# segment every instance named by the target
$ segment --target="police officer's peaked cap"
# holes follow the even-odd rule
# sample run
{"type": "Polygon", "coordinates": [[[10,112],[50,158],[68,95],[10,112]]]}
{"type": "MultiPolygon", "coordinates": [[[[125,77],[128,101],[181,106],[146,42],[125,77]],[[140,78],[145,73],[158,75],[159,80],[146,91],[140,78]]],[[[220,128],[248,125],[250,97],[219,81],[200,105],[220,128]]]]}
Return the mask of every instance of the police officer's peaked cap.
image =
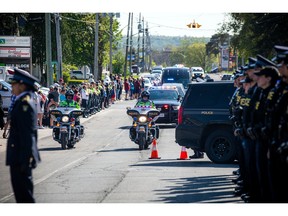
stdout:
{"type": "Polygon", "coordinates": [[[284,60],[285,64],[286,63],[288,62],[288,47],[286,46],[275,45],[274,48],[276,52],[276,56],[273,59],[273,61],[276,61],[278,63],[284,60]]]}
{"type": "Polygon", "coordinates": [[[247,64],[249,70],[250,69],[254,69],[255,68],[255,64],[257,61],[257,59],[252,57],[249,57],[248,60],[248,66],[247,64]]]}
{"type": "Polygon", "coordinates": [[[267,66],[272,66],[276,67],[276,64],[268,59],[259,54],[257,56],[257,60],[255,64],[255,68],[261,68],[267,66]]]}
{"type": "Polygon", "coordinates": [[[248,64],[245,65],[240,67],[240,68],[243,74],[244,72],[245,74],[245,70],[246,72],[249,68],[248,69],[248,64]]]}
{"type": "Polygon", "coordinates": [[[240,81],[240,83],[248,83],[252,82],[252,78],[251,80],[248,76],[246,78],[240,81]]]}
{"type": "Polygon", "coordinates": [[[35,88],[35,83],[39,83],[39,80],[35,77],[30,74],[26,71],[18,68],[14,68],[14,74],[12,78],[11,79],[12,82],[23,83],[34,88],[35,88]]]}
{"type": "Polygon", "coordinates": [[[272,66],[269,66],[265,67],[259,71],[258,72],[254,72],[254,74],[258,76],[265,75],[267,77],[271,77],[273,80],[277,80],[279,77],[279,73],[278,69],[272,66]]]}
{"type": "Polygon", "coordinates": [[[240,68],[241,69],[236,69],[234,74],[235,76],[234,75],[234,80],[241,76],[244,76],[244,73],[242,69],[240,68]]]}

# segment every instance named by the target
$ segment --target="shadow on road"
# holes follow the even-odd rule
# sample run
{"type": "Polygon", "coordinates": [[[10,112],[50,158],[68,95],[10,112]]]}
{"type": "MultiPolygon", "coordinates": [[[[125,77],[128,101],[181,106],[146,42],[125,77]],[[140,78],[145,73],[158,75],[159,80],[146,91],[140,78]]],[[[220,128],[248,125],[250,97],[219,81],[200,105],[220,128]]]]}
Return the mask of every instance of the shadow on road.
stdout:
{"type": "Polygon", "coordinates": [[[210,161],[206,160],[201,161],[197,160],[198,161],[192,160],[179,160],[175,159],[175,160],[170,159],[166,160],[161,159],[160,162],[158,159],[157,162],[154,160],[144,160],[143,162],[130,166],[147,166],[154,167],[152,166],[173,167],[205,167],[224,168],[233,168],[237,169],[239,167],[236,163],[234,164],[216,164],[210,161]]]}
{"type": "Polygon", "coordinates": [[[159,190],[154,190],[156,194],[160,198],[160,202],[171,203],[193,203],[197,202],[206,203],[230,203],[241,202],[241,198],[233,196],[233,190],[234,186],[231,182],[232,175],[219,175],[215,176],[196,177],[186,178],[164,179],[161,180],[171,182],[172,186],[159,190]]]}
{"type": "Polygon", "coordinates": [[[62,150],[61,147],[48,147],[46,148],[40,148],[37,150],[42,151],[57,151],[62,150]]]}
{"type": "Polygon", "coordinates": [[[121,152],[134,151],[138,151],[140,150],[136,147],[137,148],[122,148],[118,149],[104,150],[96,151],[99,152],[121,152]]]}
{"type": "MultiPolygon", "coordinates": [[[[167,186],[163,189],[155,190],[154,191],[157,196],[157,200],[151,200],[151,202],[178,203],[234,203],[241,202],[241,199],[239,197],[235,197],[233,193],[235,186],[231,181],[236,176],[231,174],[232,175],[226,175],[204,176],[183,178],[179,178],[161,179],[161,181],[165,181],[165,185],[170,185],[172,186],[167,186]]],[[[201,161],[197,160],[163,160],[146,160],[135,165],[131,165],[131,167],[139,167],[143,166],[150,167],[188,167],[195,168],[199,167],[208,168],[233,168],[237,169],[238,167],[237,163],[231,164],[216,164],[210,161],[206,160],[201,161]]]]}

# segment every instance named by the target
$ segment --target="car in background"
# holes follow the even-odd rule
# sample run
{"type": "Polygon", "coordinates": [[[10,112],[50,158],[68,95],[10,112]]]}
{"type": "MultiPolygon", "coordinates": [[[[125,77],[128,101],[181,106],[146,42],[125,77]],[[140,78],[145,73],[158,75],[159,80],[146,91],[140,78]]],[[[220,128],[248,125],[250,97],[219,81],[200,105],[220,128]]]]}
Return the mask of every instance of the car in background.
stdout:
{"type": "Polygon", "coordinates": [[[167,83],[182,83],[185,89],[188,88],[188,84],[192,82],[192,78],[191,76],[190,69],[186,67],[181,68],[175,67],[167,67],[163,69],[162,77],[161,78],[161,82],[162,84],[167,83]]]}
{"type": "Polygon", "coordinates": [[[149,78],[143,78],[144,82],[144,90],[148,90],[149,88],[153,86],[149,78]]]}
{"type": "Polygon", "coordinates": [[[151,69],[154,70],[163,70],[163,66],[161,65],[157,65],[159,66],[155,66],[151,69]]]}
{"type": "Polygon", "coordinates": [[[73,79],[78,79],[82,80],[85,79],[89,79],[90,77],[90,73],[86,73],[86,77],[83,71],[79,70],[73,70],[71,71],[70,72],[70,78],[73,79]]]}
{"type": "Polygon", "coordinates": [[[0,80],[0,82],[2,86],[1,90],[0,88],[0,93],[2,98],[3,104],[2,106],[4,111],[8,111],[8,109],[11,103],[12,88],[11,84],[10,84],[3,80],[0,80]]]}
{"type": "Polygon", "coordinates": [[[227,80],[233,80],[233,78],[231,74],[223,74],[221,78],[222,81],[227,80]]]}
{"type": "Polygon", "coordinates": [[[149,99],[153,101],[156,107],[156,109],[160,111],[160,113],[159,117],[156,121],[156,123],[164,123],[173,124],[178,123],[178,110],[182,99],[176,87],[166,86],[154,86],[150,88],[149,89],[150,97],[149,99]]]}
{"type": "Polygon", "coordinates": [[[132,65],[131,67],[132,71],[130,72],[134,73],[138,73],[136,74],[138,75],[140,71],[140,67],[139,69],[138,65],[132,65]]]}
{"type": "Polygon", "coordinates": [[[162,75],[162,72],[164,71],[157,69],[153,70],[152,69],[151,74],[159,77],[163,76],[162,75]]]}
{"type": "Polygon", "coordinates": [[[183,84],[179,83],[165,83],[161,86],[167,86],[176,87],[181,97],[184,98],[184,96],[186,92],[186,90],[184,88],[183,84]]]}
{"type": "Polygon", "coordinates": [[[191,71],[192,79],[195,80],[198,78],[204,79],[205,77],[205,73],[202,67],[191,67],[191,71]]]}

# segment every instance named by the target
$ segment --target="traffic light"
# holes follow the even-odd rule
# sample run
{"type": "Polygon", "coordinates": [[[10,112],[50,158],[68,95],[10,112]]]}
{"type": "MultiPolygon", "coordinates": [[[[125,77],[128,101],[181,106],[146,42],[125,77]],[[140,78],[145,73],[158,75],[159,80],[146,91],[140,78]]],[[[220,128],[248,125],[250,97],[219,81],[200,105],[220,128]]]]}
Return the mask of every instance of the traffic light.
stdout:
{"type": "Polygon", "coordinates": [[[188,24],[187,26],[190,28],[199,28],[202,26],[198,23],[193,22],[193,23],[188,24]]]}

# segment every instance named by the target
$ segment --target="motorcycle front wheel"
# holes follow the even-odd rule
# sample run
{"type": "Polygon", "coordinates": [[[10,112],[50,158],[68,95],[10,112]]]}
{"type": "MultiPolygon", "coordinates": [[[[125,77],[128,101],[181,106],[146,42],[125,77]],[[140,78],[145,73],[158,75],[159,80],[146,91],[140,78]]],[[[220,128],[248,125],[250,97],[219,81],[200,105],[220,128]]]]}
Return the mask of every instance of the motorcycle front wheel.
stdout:
{"type": "Polygon", "coordinates": [[[144,133],[140,133],[138,136],[139,144],[139,150],[143,150],[146,144],[146,140],[145,135],[144,133]]]}
{"type": "Polygon", "coordinates": [[[68,143],[68,134],[66,133],[61,133],[61,147],[64,151],[65,150],[68,143]]]}

